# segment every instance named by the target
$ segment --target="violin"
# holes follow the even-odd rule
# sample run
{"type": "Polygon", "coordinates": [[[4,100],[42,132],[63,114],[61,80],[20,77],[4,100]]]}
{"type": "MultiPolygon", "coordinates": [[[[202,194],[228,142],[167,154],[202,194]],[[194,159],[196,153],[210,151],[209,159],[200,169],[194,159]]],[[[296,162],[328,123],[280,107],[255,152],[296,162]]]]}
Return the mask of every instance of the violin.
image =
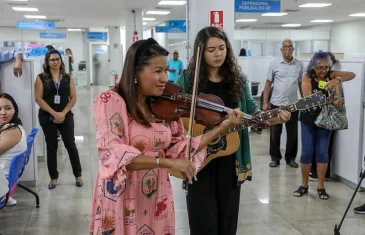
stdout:
{"type": "MultiPolygon", "coordinates": [[[[150,108],[152,112],[155,117],[161,120],[170,121],[176,121],[182,117],[190,117],[190,111],[192,104],[192,95],[185,93],[180,87],[176,85],[171,83],[167,83],[164,91],[161,97],[154,97],[150,99],[150,108]]],[[[210,127],[215,126],[222,122],[227,115],[223,101],[217,96],[209,94],[200,94],[197,98],[194,117],[195,123],[210,127]]]]}

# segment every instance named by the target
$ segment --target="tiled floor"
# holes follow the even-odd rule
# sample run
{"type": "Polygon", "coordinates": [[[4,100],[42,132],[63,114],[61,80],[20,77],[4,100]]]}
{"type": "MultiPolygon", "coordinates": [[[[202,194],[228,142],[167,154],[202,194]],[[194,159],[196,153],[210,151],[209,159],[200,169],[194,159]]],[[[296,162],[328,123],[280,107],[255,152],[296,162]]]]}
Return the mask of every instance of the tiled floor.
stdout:
{"type": "MultiPolygon", "coordinates": [[[[339,222],[353,192],[351,188],[336,182],[326,182],[326,188],[331,197],[329,201],[320,201],[316,193],[316,184],[311,182],[309,195],[299,198],[292,196],[293,191],[300,185],[300,170],[291,168],[282,163],[279,168],[273,169],[268,167],[269,160],[268,151],[268,132],[261,134],[251,134],[251,143],[254,172],[254,181],[245,183],[242,189],[241,198],[238,234],[263,235],[267,234],[288,235],[329,235],[333,234],[334,225],[339,222]]],[[[9,235],[87,235],[93,186],[97,170],[98,161],[96,153],[94,128],[92,120],[92,105],[93,97],[102,89],[93,87],[90,92],[82,88],[78,89],[78,101],[74,109],[76,125],[75,135],[84,137],[84,141],[77,143],[83,167],[84,187],[80,188],[75,187],[69,160],[65,150],[60,143],[58,162],[60,174],[57,188],[51,191],[47,189],[49,178],[46,167],[44,162],[39,162],[39,180],[33,189],[37,191],[41,199],[40,209],[34,208],[35,199],[21,189],[17,188],[13,196],[18,202],[17,206],[10,208],[6,208],[0,211],[0,234],[9,235]]],[[[189,235],[186,206],[180,180],[172,179],[175,195],[176,221],[176,235],[189,235]]],[[[358,193],[346,220],[341,230],[341,234],[354,235],[365,234],[365,216],[355,215],[352,208],[365,202],[365,193],[358,193]]]]}

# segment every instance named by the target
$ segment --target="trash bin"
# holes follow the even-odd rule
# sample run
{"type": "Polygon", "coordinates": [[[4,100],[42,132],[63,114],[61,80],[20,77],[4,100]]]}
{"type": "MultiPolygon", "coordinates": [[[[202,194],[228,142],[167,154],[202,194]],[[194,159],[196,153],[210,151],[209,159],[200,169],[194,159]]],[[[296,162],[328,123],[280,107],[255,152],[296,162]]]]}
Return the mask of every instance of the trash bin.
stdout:
{"type": "Polygon", "coordinates": [[[258,94],[258,89],[260,82],[251,82],[251,92],[253,96],[257,96],[258,94]]]}

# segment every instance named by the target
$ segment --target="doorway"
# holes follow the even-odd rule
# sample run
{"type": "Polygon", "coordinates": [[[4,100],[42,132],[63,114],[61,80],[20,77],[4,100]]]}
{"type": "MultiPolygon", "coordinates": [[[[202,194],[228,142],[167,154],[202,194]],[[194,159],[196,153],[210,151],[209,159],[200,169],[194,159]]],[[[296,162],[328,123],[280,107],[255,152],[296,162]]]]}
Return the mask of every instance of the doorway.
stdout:
{"type": "Polygon", "coordinates": [[[108,46],[105,44],[92,44],[92,60],[93,76],[92,80],[93,85],[108,86],[109,86],[109,79],[108,72],[109,70],[108,65],[109,55],[108,50],[108,46]]]}

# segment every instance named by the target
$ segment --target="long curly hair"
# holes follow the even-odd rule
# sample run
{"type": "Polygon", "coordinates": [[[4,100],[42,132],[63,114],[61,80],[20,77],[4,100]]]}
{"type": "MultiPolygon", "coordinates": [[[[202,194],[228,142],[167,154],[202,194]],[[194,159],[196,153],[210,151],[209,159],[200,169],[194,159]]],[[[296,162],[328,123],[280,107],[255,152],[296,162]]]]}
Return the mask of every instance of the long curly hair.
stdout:
{"type": "MultiPolygon", "coordinates": [[[[244,94],[244,83],[240,68],[234,55],[231,43],[229,41],[224,31],[216,27],[206,27],[199,31],[196,38],[194,45],[194,52],[193,56],[190,60],[188,67],[188,75],[189,81],[188,86],[189,90],[192,90],[195,73],[196,62],[197,54],[197,48],[201,45],[205,45],[210,38],[215,37],[221,39],[225,42],[227,51],[225,60],[223,64],[219,69],[219,75],[224,78],[223,83],[225,86],[232,94],[233,99],[237,102],[241,100],[244,94]]],[[[208,81],[208,77],[207,64],[205,60],[204,56],[202,56],[199,78],[199,92],[204,91],[207,85],[208,81]]]]}
{"type": "Polygon", "coordinates": [[[65,71],[65,65],[64,63],[61,55],[60,52],[54,49],[49,49],[51,50],[48,50],[45,56],[45,58],[43,66],[43,74],[46,79],[47,82],[52,81],[53,78],[52,77],[50,66],[50,61],[49,61],[52,54],[56,54],[59,55],[61,65],[60,68],[60,75],[62,75],[67,81],[69,80],[69,76],[65,71]]]}

